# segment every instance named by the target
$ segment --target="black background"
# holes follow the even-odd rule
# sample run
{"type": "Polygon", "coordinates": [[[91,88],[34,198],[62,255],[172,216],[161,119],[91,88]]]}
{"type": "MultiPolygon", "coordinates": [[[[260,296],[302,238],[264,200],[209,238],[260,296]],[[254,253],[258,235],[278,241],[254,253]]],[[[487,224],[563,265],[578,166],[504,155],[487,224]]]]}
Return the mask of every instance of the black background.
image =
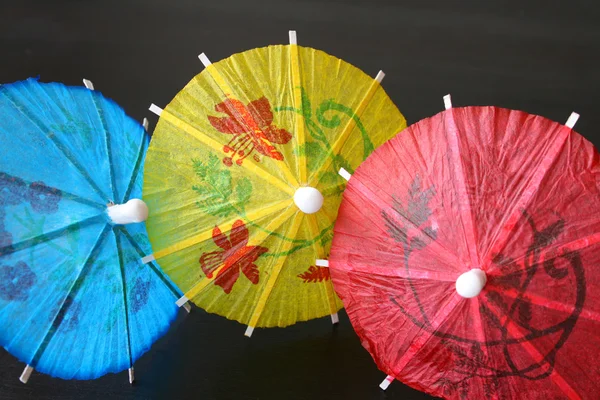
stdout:
{"type": "MultiPolygon", "coordinates": [[[[494,105],[531,112],[563,123],[574,109],[582,115],[575,129],[598,146],[600,138],[595,128],[599,125],[600,2],[592,1],[397,1],[236,0],[45,1],[0,0],[0,84],[39,75],[42,81],[58,81],[79,86],[83,77],[93,81],[97,89],[118,102],[131,116],[140,120],[147,115],[153,126],[157,119],[146,110],[151,102],[164,107],[185,84],[203,68],[196,55],[204,51],[213,62],[251,48],[288,42],[287,30],[297,29],[299,44],[318,48],[355,65],[374,77],[380,68],[387,73],[383,86],[411,124],[443,109],[442,95],[452,93],[454,105],[494,105]]],[[[168,334],[135,364],[136,384],[130,387],[126,372],[92,381],[63,381],[34,373],[26,386],[17,380],[24,366],[0,348],[0,398],[85,398],[314,399],[424,399],[431,398],[395,381],[385,394],[377,388],[383,377],[359,342],[343,312],[339,327],[332,329],[328,318],[298,324],[286,329],[256,330],[251,340],[243,336],[244,326],[195,308],[190,315],[181,314],[168,334]]]]}

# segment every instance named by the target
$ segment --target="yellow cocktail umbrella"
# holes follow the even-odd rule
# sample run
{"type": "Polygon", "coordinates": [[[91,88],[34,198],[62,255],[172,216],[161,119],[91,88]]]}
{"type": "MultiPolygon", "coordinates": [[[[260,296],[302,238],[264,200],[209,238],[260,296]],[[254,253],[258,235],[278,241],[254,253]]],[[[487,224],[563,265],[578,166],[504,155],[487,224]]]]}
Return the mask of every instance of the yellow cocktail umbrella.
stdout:
{"type": "Polygon", "coordinates": [[[144,259],[157,259],[164,270],[185,294],[177,304],[181,305],[190,300],[203,309],[249,325],[246,335],[250,336],[254,327],[288,326],[297,322],[330,315],[337,323],[337,312],[342,306],[333,289],[328,270],[314,265],[314,260],[328,255],[335,220],[345,182],[336,172],[342,167],[352,172],[374,149],[406,126],[405,119],[380,86],[382,71],[373,79],[352,65],[318,50],[298,46],[292,30],[289,45],[272,46],[250,50],[212,64],[204,54],[199,57],[207,68],[189,82],[164,110],[153,105],[151,109],[160,115],[146,159],[143,194],[150,210],[147,226],[154,253],[144,259]]]}

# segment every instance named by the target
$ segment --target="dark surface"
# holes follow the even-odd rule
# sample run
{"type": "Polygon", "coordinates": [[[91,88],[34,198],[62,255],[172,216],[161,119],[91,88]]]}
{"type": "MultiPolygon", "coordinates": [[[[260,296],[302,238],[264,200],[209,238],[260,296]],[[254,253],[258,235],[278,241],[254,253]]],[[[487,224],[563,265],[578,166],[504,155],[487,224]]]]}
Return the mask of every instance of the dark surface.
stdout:
{"type": "MultiPolygon", "coordinates": [[[[469,1],[403,2],[395,0],[363,2],[289,0],[133,1],[0,1],[0,83],[6,83],[40,74],[42,81],[58,81],[79,86],[83,77],[90,79],[101,92],[119,102],[133,118],[149,117],[152,126],[157,119],[146,110],[151,102],[164,106],[202,67],[196,55],[205,51],[213,62],[249,48],[287,42],[287,30],[298,30],[299,44],[321,49],[354,64],[373,76],[381,68],[387,73],[383,86],[411,124],[443,109],[442,96],[452,92],[454,105],[495,105],[522,110],[564,122],[573,109],[583,115],[575,128],[598,146],[600,75],[600,3],[593,1],[469,1]]],[[[93,398],[306,399],[423,399],[430,398],[395,381],[385,394],[377,386],[386,375],[378,371],[367,352],[361,347],[344,314],[339,327],[333,330],[327,318],[300,324],[284,329],[256,330],[252,339],[244,338],[242,325],[195,309],[189,316],[182,313],[169,333],[135,364],[137,384],[129,386],[126,372],[92,381],[63,381],[34,373],[26,386],[17,381],[24,366],[0,348],[0,398],[93,398]]]]}

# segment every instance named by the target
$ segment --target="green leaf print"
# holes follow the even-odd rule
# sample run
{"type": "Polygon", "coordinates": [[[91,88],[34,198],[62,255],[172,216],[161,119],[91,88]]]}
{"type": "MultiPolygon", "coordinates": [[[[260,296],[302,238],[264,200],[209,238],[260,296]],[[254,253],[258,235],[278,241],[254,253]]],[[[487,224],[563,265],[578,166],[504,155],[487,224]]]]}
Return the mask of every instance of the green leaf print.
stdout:
{"type": "Polygon", "coordinates": [[[235,209],[230,202],[230,198],[232,194],[232,179],[230,170],[222,168],[218,157],[211,153],[206,161],[195,159],[192,160],[193,166],[193,170],[200,179],[200,184],[191,187],[200,197],[196,203],[205,213],[216,216],[223,217],[229,216],[235,209]]]}

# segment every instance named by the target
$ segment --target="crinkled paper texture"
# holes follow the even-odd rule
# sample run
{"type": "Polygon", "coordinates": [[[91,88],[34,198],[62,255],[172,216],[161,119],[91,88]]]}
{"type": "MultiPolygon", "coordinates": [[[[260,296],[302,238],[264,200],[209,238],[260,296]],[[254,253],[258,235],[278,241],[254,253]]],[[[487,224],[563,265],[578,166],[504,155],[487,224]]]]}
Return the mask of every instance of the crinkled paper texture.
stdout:
{"type": "Polygon", "coordinates": [[[341,296],[353,326],[380,369],[415,388],[450,399],[528,399],[597,398],[600,373],[600,266],[600,206],[598,154],[592,144],[566,126],[527,113],[492,107],[453,108],[413,125],[374,152],[350,179],[338,216],[330,257],[330,269],[337,293],[341,296]],[[481,268],[487,273],[487,284],[476,298],[464,299],[456,293],[455,282],[460,274],[472,268],[481,268]]]}
{"type": "Polygon", "coordinates": [[[259,327],[283,326],[332,314],[342,307],[333,290],[328,271],[316,266],[315,259],[326,257],[329,251],[333,227],[345,182],[337,173],[341,166],[352,171],[379,145],[405,127],[405,120],[378,83],[358,69],[334,57],[310,48],[285,45],[253,49],[214,63],[190,81],[163,111],[152,139],[145,166],[144,197],[151,210],[148,227],[151,242],[166,273],[200,307],[244,324],[252,323],[259,327]],[[320,190],[325,199],[321,211],[308,216],[299,212],[292,199],[295,188],[307,184],[320,190]],[[344,131],[346,140],[337,152],[334,144],[344,131]]]}
{"type": "Polygon", "coordinates": [[[125,203],[129,198],[141,198],[144,156],[148,145],[147,135],[139,123],[128,117],[120,107],[97,92],[80,87],[69,87],[56,83],[44,84],[31,79],[0,87],[0,142],[3,150],[0,156],[0,344],[16,357],[41,372],[65,379],[92,379],[109,372],[118,372],[128,368],[167,330],[177,311],[174,302],[181,294],[155,264],[145,266],[140,260],[143,255],[151,252],[144,223],[117,227],[110,224],[106,210],[108,202],[125,203]]]}

